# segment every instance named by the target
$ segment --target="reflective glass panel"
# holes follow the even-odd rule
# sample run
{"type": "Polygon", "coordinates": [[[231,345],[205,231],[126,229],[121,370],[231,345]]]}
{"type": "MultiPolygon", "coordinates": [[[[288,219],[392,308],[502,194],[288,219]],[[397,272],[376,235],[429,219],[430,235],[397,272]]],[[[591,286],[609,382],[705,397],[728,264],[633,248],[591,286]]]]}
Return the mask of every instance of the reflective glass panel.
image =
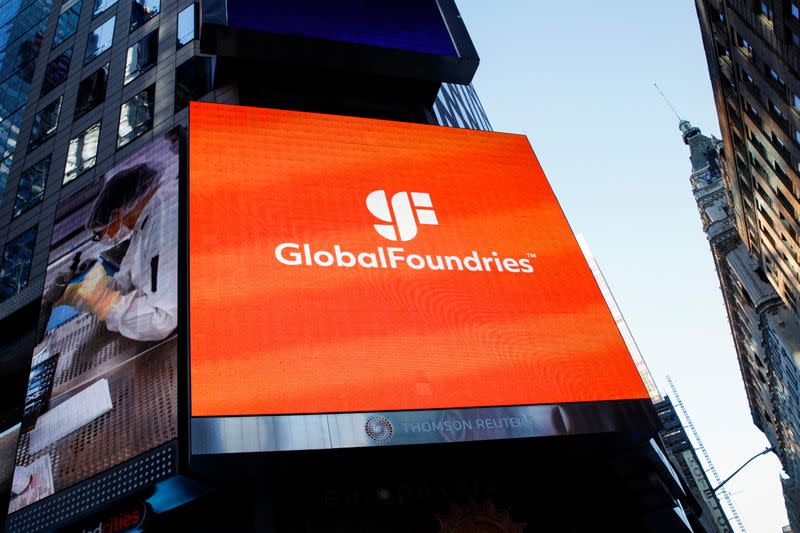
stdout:
{"type": "Polygon", "coordinates": [[[95,17],[101,14],[116,3],[116,0],[95,0],[93,11],[93,16],[95,17]]]}
{"type": "Polygon", "coordinates": [[[10,172],[10,168],[12,157],[8,157],[0,161],[0,199],[2,199],[8,180],[8,176],[10,172]]]}
{"type": "Polygon", "coordinates": [[[85,62],[87,62],[101,54],[111,46],[113,37],[115,21],[115,17],[112,17],[89,34],[86,51],[85,62]]]}
{"type": "Polygon", "coordinates": [[[33,227],[25,231],[17,237],[7,243],[3,255],[2,263],[0,265],[0,301],[4,301],[23,289],[28,283],[37,229],[33,227]]]}
{"type": "Polygon", "coordinates": [[[158,51],[158,30],[151,33],[139,41],[135,44],[128,48],[126,62],[124,84],[128,83],[156,64],[158,51]]]}
{"type": "Polygon", "coordinates": [[[75,119],[79,118],[100,104],[105,100],[109,65],[106,64],[86,78],[79,84],[75,112],[75,119]]]}
{"type": "Polygon", "coordinates": [[[180,47],[192,41],[195,37],[195,5],[191,4],[178,13],[178,19],[177,46],[180,47]]]}
{"type": "Polygon", "coordinates": [[[47,64],[40,94],[44,95],[65,81],[68,75],[70,65],[73,51],[72,46],[47,64]]]}
{"type": "Polygon", "coordinates": [[[79,135],[71,140],[69,144],[63,181],[63,185],[77,178],[82,173],[95,165],[100,131],[100,123],[98,122],[90,127],[79,135]]]}
{"type": "Polygon", "coordinates": [[[39,111],[34,118],[29,145],[29,149],[32,149],[51,137],[57,129],[61,106],[63,97],[59,97],[39,111]]]}
{"type": "Polygon", "coordinates": [[[52,46],[55,47],[74,34],[77,27],[78,22],[82,5],[82,0],[73,0],[64,4],[62,11],[58,19],[56,30],[52,46]]]}
{"type": "Polygon", "coordinates": [[[0,122],[0,157],[5,158],[14,153],[24,110],[24,108],[17,110],[17,111],[0,122]]]}
{"type": "Polygon", "coordinates": [[[50,165],[51,157],[50,154],[44,158],[23,172],[21,176],[13,212],[14,217],[19,216],[42,201],[50,165]]]}
{"type": "Polygon", "coordinates": [[[155,86],[151,86],[137,94],[122,105],[118,133],[118,140],[117,144],[118,148],[124,146],[145,132],[152,128],[153,122],[153,110],[155,86]]]}
{"type": "Polygon", "coordinates": [[[194,56],[176,68],[175,91],[175,110],[176,112],[184,108],[188,105],[189,101],[198,99],[211,90],[211,58],[194,56]]]}
{"type": "Polygon", "coordinates": [[[158,14],[160,10],[160,0],[133,0],[132,7],[130,27],[130,31],[133,31],[158,14]]]}

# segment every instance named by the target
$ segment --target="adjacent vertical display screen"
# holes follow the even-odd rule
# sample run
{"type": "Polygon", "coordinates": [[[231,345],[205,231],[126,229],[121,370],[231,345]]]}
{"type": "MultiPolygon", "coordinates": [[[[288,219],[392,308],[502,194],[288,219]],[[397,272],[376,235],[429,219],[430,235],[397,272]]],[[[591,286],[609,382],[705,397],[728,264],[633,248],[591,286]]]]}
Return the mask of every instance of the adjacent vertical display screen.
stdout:
{"type": "Polygon", "coordinates": [[[228,23],[231,27],[374,46],[439,55],[456,56],[456,51],[439,7],[436,0],[373,0],[366,2],[359,0],[349,0],[334,2],[327,0],[227,0],[228,23]]]}
{"type": "Polygon", "coordinates": [[[176,132],[157,139],[72,194],[63,196],[58,203],[48,262],[48,266],[14,468],[9,512],[14,512],[165,443],[177,437],[178,219],[179,142],[176,132]]]}
{"type": "Polygon", "coordinates": [[[192,441],[195,453],[316,448],[499,438],[614,429],[623,418],[615,402],[647,400],[647,392],[590,270],[525,136],[343,117],[192,102],[190,110],[189,281],[192,441]]]}

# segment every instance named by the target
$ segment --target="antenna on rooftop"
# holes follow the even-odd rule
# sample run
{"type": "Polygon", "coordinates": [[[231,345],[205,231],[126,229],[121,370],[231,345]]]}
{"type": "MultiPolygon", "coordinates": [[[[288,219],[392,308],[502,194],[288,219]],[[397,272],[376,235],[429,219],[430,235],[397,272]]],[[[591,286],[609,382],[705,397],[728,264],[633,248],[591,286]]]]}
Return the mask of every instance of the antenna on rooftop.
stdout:
{"type": "Polygon", "coordinates": [[[676,116],[680,122],[684,121],[683,120],[678,112],[659,87],[655,82],[654,84],[655,88],[657,89],[666,103],[676,116]]]}

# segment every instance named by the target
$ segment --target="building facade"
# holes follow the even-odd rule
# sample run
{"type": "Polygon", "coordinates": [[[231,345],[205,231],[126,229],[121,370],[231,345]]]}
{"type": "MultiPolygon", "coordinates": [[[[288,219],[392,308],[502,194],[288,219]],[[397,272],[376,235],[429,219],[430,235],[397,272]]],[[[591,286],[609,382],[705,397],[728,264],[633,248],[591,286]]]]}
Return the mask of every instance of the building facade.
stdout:
{"type": "MultiPolygon", "coordinates": [[[[242,103],[242,92],[251,104],[256,99],[246,82],[216,76],[217,58],[200,51],[200,4],[187,0],[0,0],[0,332],[0,488],[0,530],[5,517],[14,465],[26,461],[17,448],[22,410],[17,404],[25,398],[24,385],[31,367],[40,368],[30,353],[13,355],[19,339],[12,339],[22,316],[35,314],[45,290],[55,242],[72,237],[58,234],[72,198],[91,203],[101,190],[95,186],[113,169],[179,126],[187,126],[189,100],[203,100],[233,104],[242,103]]],[[[472,86],[443,83],[426,108],[397,111],[389,99],[354,107],[354,114],[477,129],[492,129],[472,86]]],[[[28,507],[15,514],[9,529],[19,531],[46,529],[79,514],[87,499],[73,495],[48,499],[46,514],[52,514],[53,522],[41,523],[28,507]]],[[[117,468],[115,476],[123,476],[128,489],[136,491],[154,481],[141,476],[143,465],[160,459],[167,475],[175,472],[174,450],[159,448],[117,468]]],[[[67,455],[52,453],[54,478],[70,484],[81,478],[67,455]]],[[[80,372],[93,373],[108,365],[108,358],[121,356],[116,345],[108,345],[105,353],[85,362],[80,372]]],[[[93,485],[95,503],[114,500],[115,484],[93,485]]],[[[174,420],[152,421],[153,431],[174,435],[174,420]]],[[[109,442],[109,450],[96,449],[98,466],[122,444],[109,442]]],[[[83,442],[96,427],[90,423],[75,437],[83,442]]],[[[64,330],[63,346],[73,342],[64,330]]],[[[162,406],[164,413],[175,407],[162,406]]]]}
{"type": "Polygon", "coordinates": [[[788,478],[782,480],[788,513],[793,524],[797,524],[798,508],[795,503],[796,484],[800,473],[800,462],[797,455],[800,433],[800,404],[797,400],[797,343],[800,338],[800,329],[794,315],[773,288],[759,262],[753,256],[740,238],[725,184],[732,179],[727,173],[722,142],[704,135],[686,120],[678,124],[684,141],[690,149],[691,174],[690,180],[704,231],[707,235],[718,275],[745,389],[754,423],[765,435],[781,460],[788,478]]]}
{"type": "Polygon", "coordinates": [[[797,302],[800,279],[798,230],[800,147],[800,85],[797,68],[800,63],[800,7],[797,2],[769,0],[725,2],[710,0],[698,0],[696,4],[725,148],[722,163],[726,170],[726,186],[729,190],[735,223],[743,245],[760,264],[766,278],[790,310],[797,315],[797,302]]]}
{"type": "MultiPolygon", "coordinates": [[[[63,321],[47,329],[59,353],[16,350],[39,339],[39,331],[21,333],[24,343],[13,338],[31,316],[37,317],[58,277],[54,256],[95,242],[85,235],[86,208],[100,195],[103,176],[114,175],[151,146],[168,146],[159,154],[168,156],[174,143],[168,134],[187,124],[189,100],[281,107],[490,130],[490,124],[471,85],[435,84],[418,88],[431,103],[417,108],[398,97],[409,89],[402,81],[359,77],[304,72],[285,65],[265,71],[219,59],[200,51],[199,3],[181,0],[0,0],[0,113],[0,143],[4,143],[0,177],[0,355],[23,353],[16,365],[0,364],[0,377],[7,383],[28,379],[57,388],[64,398],[93,379],[109,377],[112,398],[98,397],[115,407],[96,411],[129,418],[112,428],[108,418],[87,419],[59,443],[28,440],[26,410],[4,407],[0,437],[0,516],[4,518],[12,472],[49,471],[49,485],[23,503],[30,485],[17,488],[7,529],[21,532],[50,530],[81,521],[75,531],[94,530],[108,520],[115,524],[145,513],[125,507],[134,497],[161,520],[152,530],[332,531],[370,530],[393,531],[455,531],[463,516],[478,523],[487,516],[520,530],[523,519],[547,531],[559,528],[568,513],[577,530],[612,529],[666,531],[689,530],[689,521],[679,501],[685,495],[680,481],[652,440],[632,445],[628,436],[585,436],[560,442],[522,440],[421,452],[414,447],[396,447],[391,458],[368,451],[332,462],[320,455],[294,464],[301,476],[282,464],[283,485],[273,486],[277,471],[225,487],[205,501],[209,488],[174,480],[179,464],[174,390],[149,396],[154,384],[175,387],[177,356],[159,368],[153,345],[129,358],[134,345],[110,338],[96,322],[63,321]],[[513,510],[472,503],[468,500],[509,502],[513,510]],[[136,365],[135,379],[125,381],[116,369],[136,365]],[[139,433],[159,433],[143,444],[139,433]],[[76,349],[76,338],[94,350],[76,349]],[[492,461],[473,461],[478,452],[492,461]],[[324,472],[325,482],[308,483],[324,472]],[[125,402],[137,407],[122,413],[125,402]],[[585,512],[574,514],[577,501],[585,512]]],[[[29,402],[32,413],[46,411],[37,396],[29,402]]],[[[264,466],[254,460],[255,473],[264,466]]]]}

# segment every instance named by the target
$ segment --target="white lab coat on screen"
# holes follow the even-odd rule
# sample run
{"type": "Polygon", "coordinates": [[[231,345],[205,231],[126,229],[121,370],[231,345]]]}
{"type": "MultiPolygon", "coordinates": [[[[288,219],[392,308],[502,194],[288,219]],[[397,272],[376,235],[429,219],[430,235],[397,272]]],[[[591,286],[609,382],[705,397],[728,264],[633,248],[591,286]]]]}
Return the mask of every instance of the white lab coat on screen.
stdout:
{"type": "Polygon", "coordinates": [[[121,292],[121,296],[112,309],[106,321],[107,328],[131,339],[143,341],[155,341],[164,339],[177,327],[178,313],[177,275],[178,265],[178,225],[179,221],[178,206],[178,180],[173,178],[161,184],[144,208],[133,229],[128,250],[121,263],[119,272],[113,277],[113,288],[121,292]]]}

